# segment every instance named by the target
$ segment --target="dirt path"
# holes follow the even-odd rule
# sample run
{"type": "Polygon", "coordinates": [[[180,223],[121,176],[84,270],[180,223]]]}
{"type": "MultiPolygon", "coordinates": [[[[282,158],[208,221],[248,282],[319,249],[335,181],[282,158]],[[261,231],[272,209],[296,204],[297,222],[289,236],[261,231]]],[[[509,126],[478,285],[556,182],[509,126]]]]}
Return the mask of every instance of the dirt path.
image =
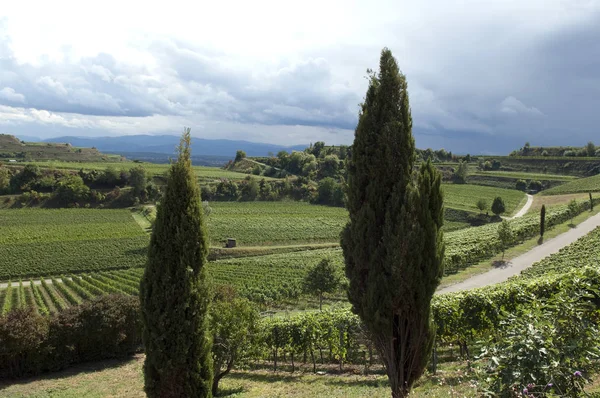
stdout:
{"type": "Polygon", "coordinates": [[[583,222],[576,227],[547,241],[540,245],[508,262],[505,266],[493,269],[485,273],[474,276],[462,282],[438,290],[435,294],[442,294],[482,287],[499,283],[506,281],[509,277],[517,275],[523,270],[546,257],[557,252],[562,248],[569,245],[590,232],[600,226],[600,214],[596,214],[583,222]]]}
{"type": "Polygon", "coordinates": [[[527,201],[525,205],[513,216],[511,217],[507,217],[506,219],[510,220],[524,216],[533,204],[533,196],[529,194],[525,194],[527,195],[527,201]]]}

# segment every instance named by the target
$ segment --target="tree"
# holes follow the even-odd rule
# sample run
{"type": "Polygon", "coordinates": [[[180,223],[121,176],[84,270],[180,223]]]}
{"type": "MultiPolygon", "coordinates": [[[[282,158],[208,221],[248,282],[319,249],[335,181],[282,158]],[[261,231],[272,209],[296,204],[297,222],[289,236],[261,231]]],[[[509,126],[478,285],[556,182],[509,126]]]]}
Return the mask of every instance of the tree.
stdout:
{"type": "Polygon", "coordinates": [[[574,199],[570,201],[568,205],[568,210],[571,217],[572,224],[574,224],[574,218],[577,213],[579,209],[579,205],[575,199],[574,199]]]}
{"type": "Polygon", "coordinates": [[[590,211],[593,211],[594,205],[593,201],[592,194],[593,193],[589,192],[590,206],[590,211]]]}
{"type": "Polygon", "coordinates": [[[444,246],[442,229],[443,221],[443,198],[441,190],[441,176],[431,162],[423,163],[413,181],[413,168],[416,157],[406,80],[390,51],[385,48],[381,54],[379,75],[369,72],[370,82],[360,113],[353,146],[348,161],[347,205],[350,219],[342,234],[341,242],[349,285],[348,296],[353,311],[361,318],[383,360],[392,391],[392,397],[406,397],[414,383],[424,371],[432,350],[435,332],[432,328],[430,306],[431,300],[443,273],[444,246]]]}
{"type": "Polygon", "coordinates": [[[542,190],[542,182],[533,180],[529,182],[529,187],[528,185],[529,190],[538,192],[542,190]]]}
{"type": "Polygon", "coordinates": [[[239,150],[236,152],[236,156],[234,161],[237,162],[241,161],[241,160],[246,158],[247,155],[246,155],[245,151],[241,150],[239,150]]]}
{"type": "Polygon", "coordinates": [[[219,382],[224,377],[237,365],[241,364],[251,357],[256,346],[255,341],[257,333],[259,316],[258,312],[248,300],[234,297],[214,301],[211,306],[210,313],[210,327],[213,338],[212,356],[214,377],[211,389],[213,397],[217,395],[219,382]]]}
{"type": "Polygon", "coordinates": [[[521,191],[525,191],[527,188],[527,183],[525,180],[521,179],[516,182],[516,189],[521,191]]]}
{"type": "Polygon", "coordinates": [[[461,183],[465,183],[468,173],[468,166],[466,161],[461,160],[459,163],[457,170],[455,173],[455,177],[457,181],[461,183]]]}
{"type": "Polygon", "coordinates": [[[11,174],[8,168],[0,166],[0,194],[6,192],[8,192],[10,185],[11,174]]]}
{"type": "Polygon", "coordinates": [[[129,182],[133,190],[133,195],[140,198],[144,199],[146,196],[146,181],[147,183],[146,172],[142,166],[138,165],[129,170],[129,182]]]}
{"type": "Polygon", "coordinates": [[[485,199],[481,198],[476,202],[476,207],[482,212],[488,208],[488,203],[485,199]]]}
{"type": "Polygon", "coordinates": [[[496,197],[493,202],[491,208],[493,213],[498,216],[506,211],[505,204],[502,198],[500,197],[496,197]]]}
{"type": "Polygon", "coordinates": [[[542,205],[540,213],[540,236],[543,238],[545,230],[545,222],[546,210],[545,205],[542,205]]]}
{"type": "Polygon", "coordinates": [[[507,220],[503,220],[500,224],[498,228],[498,237],[501,243],[502,247],[502,259],[504,259],[505,249],[509,246],[512,241],[513,237],[513,233],[510,224],[507,220]]]}
{"type": "Polygon", "coordinates": [[[594,157],[595,156],[596,148],[593,142],[592,143],[591,141],[587,143],[586,148],[587,156],[592,157],[594,157]]]}
{"type": "Polygon", "coordinates": [[[322,304],[323,294],[328,293],[333,293],[340,286],[340,277],[334,265],[331,260],[326,258],[322,260],[308,271],[303,282],[303,287],[305,292],[318,296],[319,300],[319,308],[322,309],[322,304]]]}
{"type": "Polygon", "coordinates": [[[148,397],[211,397],[212,377],[211,340],[208,329],[208,310],[210,298],[206,278],[206,269],[209,241],[202,211],[199,188],[191,166],[191,140],[190,129],[186,128],[182,136],[177,161],[171,164],[163,198],[157,207],[156,219],[148,251],[148,259],[140,287],[143,339],[146,355],[144,366],[145,391],[148,397]]]}
{"type": "Polygon", "coordinates": [[[88,200],[90,193],[90,188],[85,185],[82,178],[77,175],[67,175],[60,180],[57,184],[56,191],[56,196],[60,203],[65,204],[72,204],[78,202],[88,200]]]}

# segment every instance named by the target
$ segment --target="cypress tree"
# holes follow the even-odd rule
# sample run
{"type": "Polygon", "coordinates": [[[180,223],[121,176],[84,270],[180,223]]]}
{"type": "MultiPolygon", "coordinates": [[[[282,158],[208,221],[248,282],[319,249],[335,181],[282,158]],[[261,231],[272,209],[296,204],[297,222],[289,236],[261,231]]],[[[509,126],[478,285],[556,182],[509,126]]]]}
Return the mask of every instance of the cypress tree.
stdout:
{"type": "Polygon", "coordinates": [[[593,193],[589,192],[590,206],[592,212],[593,210],[594,205],[593,201],[592,194],[593,193]]]}
{"type": "Polygon", "coordinates": [[[390,51],[385,48],[381,54],[379,75],[370,72],[370,82],[360,114],[348,167],[348,207],[350,219],[342,234],[341,240],[349,283],[348,295],[354,312],[359,315],[373,337],[373,342],[383,359],[394,397],[406,397],[414,383],[424,371],[432,350],[435,333],[431,321],[430,302],[443,274],[444,245],[441,229],[443,222],[443,201],[440,175],[430,162],[424,163],[414,177],[415,149],[406,80],[390,51]]]}
{"type": "Polygon", "coordinates": [[[545,230],[545,220],[546,210],[545,205],[542,205],[540,216],[540,235],[543,239],[543,237],[545,230]]]}
{"type": "Polygon", "coordinates": [[[191,166],[190,129],[186,128],[182,137],[177,161],[171,164],[164,196],[157,207],[156,220],[149,247],[146,268],[141,282],[140,293],[143,328],[143,340],[146,352],[144,367],[145,390],[148,397],[211,397],[212,374],[211,345],[207,317],[209,298],[205,268],[209,243],[201,205],[200,192],[191,166]]]}

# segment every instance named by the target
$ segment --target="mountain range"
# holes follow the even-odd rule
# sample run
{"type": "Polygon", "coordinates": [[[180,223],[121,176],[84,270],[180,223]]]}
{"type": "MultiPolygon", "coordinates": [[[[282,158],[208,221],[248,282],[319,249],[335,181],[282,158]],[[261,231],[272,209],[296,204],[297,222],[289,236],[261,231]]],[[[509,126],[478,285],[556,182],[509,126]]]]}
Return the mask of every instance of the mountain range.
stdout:
{"type": "MultiPolygon", "coordinates": [[[[87,137],[65,136],[41,140],[37,137],[17,135],[19,139],[29,142],[36,141],[56,143],[68,143],[76,147],[93,147],[104,153],[112,153],[126,156],[127,158],[158,162],[167,162],[170,157],[174,156],[181,137],[173,135],[134,135],[110,137],[87,137]]],[[[230,159],[234,158],[237,150],[244,150],[248,156],[267,156],[271,153],[275,154],[283,150],[290,152],[296,150],[303,150],[309,145],[299,145],[286,147],[278,145],[237,140],[214,139],[192,138],[192,150],[193,160],[199,160],[194,163],[225,163],[230,159]]]]}

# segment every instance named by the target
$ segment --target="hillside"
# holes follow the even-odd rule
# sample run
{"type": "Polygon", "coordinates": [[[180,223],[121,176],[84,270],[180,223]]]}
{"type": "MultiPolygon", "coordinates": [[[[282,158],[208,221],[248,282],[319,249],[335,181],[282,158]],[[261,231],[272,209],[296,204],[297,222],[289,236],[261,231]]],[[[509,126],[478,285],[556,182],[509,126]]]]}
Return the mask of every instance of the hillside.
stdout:
{"type": "Polygon", "coordinates": [[[21,141],[15,136],[4,134],[0,134],[0,159],[23,161],[44,160],[79,161],[89,162],[94,161],[98,162],[105,161],[118,161],[122,160],[120,155],[110,155],[102,153],[96,148],[92,147],[79,147],[66,143],[30,142],[21,141]]]}

